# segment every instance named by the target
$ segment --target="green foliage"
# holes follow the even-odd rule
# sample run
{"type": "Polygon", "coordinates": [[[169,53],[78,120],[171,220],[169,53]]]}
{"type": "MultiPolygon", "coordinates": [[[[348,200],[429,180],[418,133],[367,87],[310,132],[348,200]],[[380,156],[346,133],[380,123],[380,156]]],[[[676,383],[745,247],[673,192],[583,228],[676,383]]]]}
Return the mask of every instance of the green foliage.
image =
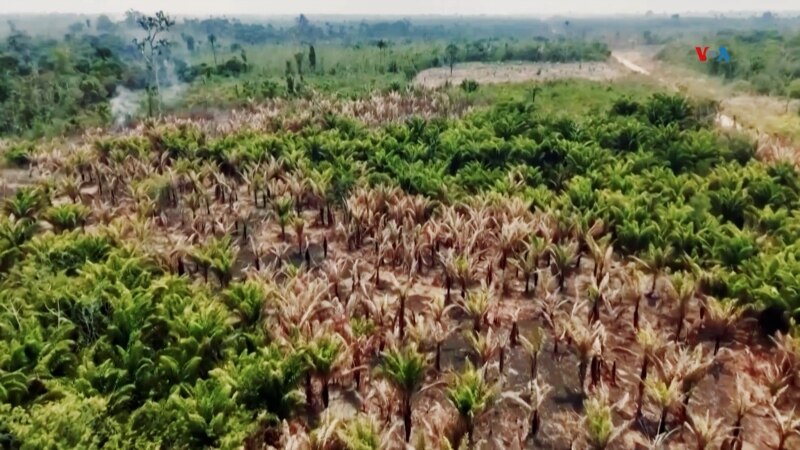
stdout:
{"type": "Polygon", "coordinates": [[[10,147],[3,153],[3,157],[7,165],[11,167],[26,167],[30,162],[31,151],[33,150],[33,144],[18,144],[10,147]]]}
{"type": "Polygon", "coordinates": [[[255,352],[244,352],[233,358],[223,367],[214,371],[214,376],[218,378],[236,394],[238,399],[248,410],[256,412],[266,411],[282,419],[291,417],[304,400],[302,394],[298,389],[304,373],[304,365],[303,356],[297,352],[286,352],[272,345],[255,352]]]}
{"type": "Polygon", "coordinates": [[[81,204],[76,204],[68,203],[49,208],[45,213],[46,219],[54,228],[57,232],[70,231],[80,226],[84,225],[89,214],[89,209],[85,206],[81,204]]]}

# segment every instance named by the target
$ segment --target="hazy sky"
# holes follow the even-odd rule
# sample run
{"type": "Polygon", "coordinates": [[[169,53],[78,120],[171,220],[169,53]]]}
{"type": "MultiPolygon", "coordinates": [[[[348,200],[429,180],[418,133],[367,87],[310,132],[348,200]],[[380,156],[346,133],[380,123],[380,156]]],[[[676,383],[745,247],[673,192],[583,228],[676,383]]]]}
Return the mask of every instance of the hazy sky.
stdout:
{"type": "Polygon", "coordinates": [[[655,12],[762,11],[768,10],[775,11],[800,10],[800,0],[399,0],[189,0],[0,0],[0,13],[12,13],[27,12],[119,13],[132,9],[148,12],[163,9],[169,13],[198,15],[245,14],[274,15],[306,13],[311,14],[381,14],[404,15],[435,14],[550,15],[562,13],[584,14],[640,13],[650,10],[655,12]]]}

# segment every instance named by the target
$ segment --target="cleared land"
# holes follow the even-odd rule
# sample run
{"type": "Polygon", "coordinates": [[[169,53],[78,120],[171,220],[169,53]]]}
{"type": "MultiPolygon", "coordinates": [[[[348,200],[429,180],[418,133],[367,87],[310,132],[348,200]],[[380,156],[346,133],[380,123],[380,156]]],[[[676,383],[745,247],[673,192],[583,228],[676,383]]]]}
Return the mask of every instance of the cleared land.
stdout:
{"type": "Polygon", "coordinates": [[[454,85],[458,84],[467,79],[476,81],[481,84],[504,83],[514,83],[528,81],[546,81],[567,78],[580,78],[598,81],[606,81],[618,78],[625,75],[625,71],[611,64],[602,62],[600,63],[516,63],[496,64],[476,63],[460,64],[455,66],[451,76],[450,68],[435,68],[426,70],[418,74],[414,81],[416,85],[433,88],[445,85],[448,81],[454,85]]]}

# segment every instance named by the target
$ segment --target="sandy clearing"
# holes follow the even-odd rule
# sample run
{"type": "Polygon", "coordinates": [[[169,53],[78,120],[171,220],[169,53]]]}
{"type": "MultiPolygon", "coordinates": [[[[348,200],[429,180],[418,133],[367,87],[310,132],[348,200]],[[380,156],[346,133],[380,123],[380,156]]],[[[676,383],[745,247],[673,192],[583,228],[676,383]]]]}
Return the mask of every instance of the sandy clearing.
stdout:
{"type": "Polygon", "coordinates": [[[414,84],[430,88],[440,87],[448,82],[455,85],[459,84],[466,79],[470,79],[482,84],[509,83],[528,81],[534,80],[543,81],[566,78],[580,78],[598,81],[608,81],[622,76],[626,73],[614,65],[604,62],[582,63],[532,63],[514,62],[493,64],[481,63],[469,63],[456,65],[451,75],[449,68],[436,68],[428,69],[418,74],[414,80],[414,84]]]}
{"type": "Polygon", "coordinates": [[[650,72],[642,67],[616,52],[612,52],[611,57],[615,60],[623,65],[627,68],[634,72],[645,75],[650,75],[650,72]]]}

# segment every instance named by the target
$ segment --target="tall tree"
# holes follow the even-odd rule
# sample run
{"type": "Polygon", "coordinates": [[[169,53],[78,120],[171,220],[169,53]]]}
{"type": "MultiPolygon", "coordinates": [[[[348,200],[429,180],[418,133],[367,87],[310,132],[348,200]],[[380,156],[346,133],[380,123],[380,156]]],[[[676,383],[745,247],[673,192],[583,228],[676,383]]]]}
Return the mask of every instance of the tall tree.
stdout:
{"type": "Polygon", "coordinates": [[[148,116],[153,117],[153,102],[157,99],[159,112],[161,108],[160,89],[157,62],[157,56],[161,55],[165,49],[169,46],[169,41],[161,36],[169,31],[170,27],[176,22],[162,11],[158,11],[154,16],[141,16],[137,18],[137,22],[142,29],[147,33],[143,39],[135,38],[134,43],[137,47],[145,61],[147,68],[150,73],[150,80],[148,84],[148,116]]]}
{"type": "Polygon", "coordinates": [[[380,58],[379,63],[381,67],[383,67],[383,63],[385,50],[388,46],[388,42],[382,39],[375,43],[379,50],[379,54],[380,58]]]}
{"type": "Polygon", "coordinates": [[[214,65],[217,66],[217,58],[216,49],[217,37],[212,33],[213,34],[209,34],[207,38],[210,46],[211,46],[214,61],[214,65]]]}
{"type": "Polygon", "coordinates": [[[302,80],[303,72],[303,62],[305,58],[305,56],[303,52],[298,52],[294,54],[294,57],[296,64],[298,74],[301,78],[302,80]]]}
{"type": "Polygon", "coordinates": [[[457,60],[459,50],[456,44],[450,42],[446,48],[446,56],[450,70],[450,74],[452,77],[454,66],[457,60]]]}
{"type": "Polygon", "coordinates": [[[309,52],[308,56],[309,62],[309,66],[311,71],[314,72],[316,71],[317,62],[316,61],[316,55],[315,48],[312,44],[309,47],[309,52]]]}

